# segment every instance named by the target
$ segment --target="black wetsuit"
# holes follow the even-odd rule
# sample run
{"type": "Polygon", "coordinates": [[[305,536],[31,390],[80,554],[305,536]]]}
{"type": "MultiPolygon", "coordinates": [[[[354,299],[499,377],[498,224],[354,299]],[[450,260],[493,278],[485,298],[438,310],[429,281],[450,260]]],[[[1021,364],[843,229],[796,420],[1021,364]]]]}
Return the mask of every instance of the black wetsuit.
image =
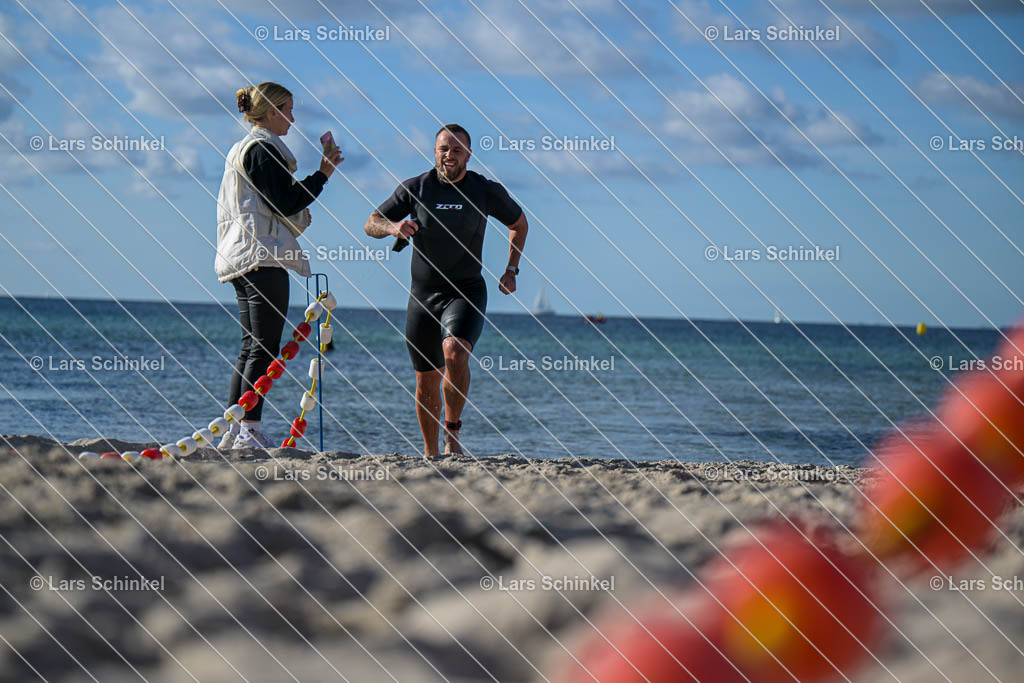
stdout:
{"type": "Polygon", "coordinates": [[[522,214],[522,210],[501,184],[469,170],[456,184],[439,181],[435,169],[404,181],[376,211],[393,223],[410,216],[421,228],[412,238],[411,293],[407,308],[406,335],[408,349],[415,369],[421,372],[444,368],[442,340],[449,336],[464,339],[475,345],[484,327],[487,293],[481,262],[487,216],[493,216],[505,225],[512,225],[522,214]]]}

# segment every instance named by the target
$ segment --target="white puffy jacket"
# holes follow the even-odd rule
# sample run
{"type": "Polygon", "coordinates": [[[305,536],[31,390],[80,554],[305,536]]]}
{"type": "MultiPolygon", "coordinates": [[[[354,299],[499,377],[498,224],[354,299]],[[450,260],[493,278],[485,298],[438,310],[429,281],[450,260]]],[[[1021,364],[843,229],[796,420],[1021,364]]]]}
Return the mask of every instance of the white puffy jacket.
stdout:
{"type": "Polygon", "coordinates": [[[233,145],[226,158],[224,174],[218,197],[218,237],[215,270],[220,282],[226,282],[259,267],[270,266],[289,268],[304,277],[309,277],[311,272],[307,256],[296,238],[309,225],[309,214],[305,210],[286,219],[276,215],[251,183],[244,169],[245,155],[253,145],[265,141],[271,142],[282,155],[292,173],[296,170],[295,158],[280,137],[261,127],[255,126],[244,138],[233,145]]]}

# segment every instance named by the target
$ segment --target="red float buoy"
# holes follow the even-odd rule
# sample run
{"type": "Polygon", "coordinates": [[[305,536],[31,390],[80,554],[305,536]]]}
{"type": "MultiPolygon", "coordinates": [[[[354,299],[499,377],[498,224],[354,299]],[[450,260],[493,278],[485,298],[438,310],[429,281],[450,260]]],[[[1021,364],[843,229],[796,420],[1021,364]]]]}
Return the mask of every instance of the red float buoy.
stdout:
{"type": "Polygon", "coordinates": [[[302,437],[306,428],[307,424],[305,419],[301,418],[294,418],[290,432],[292,436],[297,438],[302,437]]]}
{"type": "Polygon", "coordinates": [[[255,407],[259,400],[259,394],[251,390],[249,390],[242,395],[238,401],[238,405],[242,406],[247,411],[251,410],[255,407]]]}
{"type": "Polygon", "coordinates": [[[298,343],[294,340],[288,343],[282,348],[280,356],[284,359],[289,360],[297,356],[300,348],[298,343]]]}
{"type": "Polygon", "coordinates": [[[293,339],[297,342],[305,342],[312,329],[311,325],[307,322],[303,322],[298,325],[293,333],[293,339]]]}
{"type": "Polygon", "coordinates": [[[144,449],[141,453],[142,457],[151,459],[155,460],[159,460],[163,458],[162,453],[157,449],[151,449],[144,449]]]}
{"type": "Polygon", "coordinates": [[[269,392],[273,385],[274,380],[267,375],[263,375],[257,379],[253,386],[255,392],[260,394],[265,395],[269,392]]]}
{"type": "Polygon", "coordinates": [[[268,367],[265,375],[275,380],[283,375],[286,368],[286,364],[284,360],[278,359],[274,359],[268,367]]]}

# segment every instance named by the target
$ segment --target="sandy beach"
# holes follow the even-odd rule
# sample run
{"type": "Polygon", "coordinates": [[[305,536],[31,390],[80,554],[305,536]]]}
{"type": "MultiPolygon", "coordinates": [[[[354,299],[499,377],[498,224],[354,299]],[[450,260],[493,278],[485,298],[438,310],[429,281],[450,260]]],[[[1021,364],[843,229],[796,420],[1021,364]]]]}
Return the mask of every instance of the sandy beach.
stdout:
{"type": "MultiPolygon", "coordinates": [[[[679,598],[720,547],[744,535],[743,527],[787,515],[840,529],[841,542],[853,542],[839,525],[850,523],[863,470],[749,462],[722,464],[610,461],[448,457],[433,462],[398,454],[371,456],[286,450],[200,451],[185,460],[130,463],[71,458],[81,451],[140,449],[144,444],[82,440],[67,445],[37,436],[6,436],[0,444],[0,565],[3,569],[0,603],[0,668],[7,680],[96,681],[282,681],[286,680],[549,681],[592,626],[622,619],[645,604],[679,598]]],[[[893,628],[856,679],[913,681],[962,680],[1017,680],[1022,643],[1019,618],[1024,589],[994,587],[993,575],[1024,578],[1024,556],[1005,539],[997,541],[981,567],[942,579],[982,581],[969,590],[935,589],[924,579],[888,590],[893,628]]],[[[1024,540],[1024,515],[1015,509],[1005,523],[1006,534],[1018,547],[1024,540]]]]}

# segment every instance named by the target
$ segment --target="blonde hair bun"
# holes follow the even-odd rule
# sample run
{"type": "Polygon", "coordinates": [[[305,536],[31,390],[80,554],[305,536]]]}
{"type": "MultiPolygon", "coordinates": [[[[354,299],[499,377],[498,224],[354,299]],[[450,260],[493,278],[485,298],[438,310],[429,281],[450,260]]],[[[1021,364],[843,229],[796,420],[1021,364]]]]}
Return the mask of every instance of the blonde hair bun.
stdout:
{"type": "Polygon", "coordinates": [[[275,82],[265,82],[255,86],[250,86],[237,90],[236,96],[239,112],[245,114],[246,121],[253,124],[261,123],[270,111],[272,109],[281,110],[293,96],[287,88],[275,82]]]}

